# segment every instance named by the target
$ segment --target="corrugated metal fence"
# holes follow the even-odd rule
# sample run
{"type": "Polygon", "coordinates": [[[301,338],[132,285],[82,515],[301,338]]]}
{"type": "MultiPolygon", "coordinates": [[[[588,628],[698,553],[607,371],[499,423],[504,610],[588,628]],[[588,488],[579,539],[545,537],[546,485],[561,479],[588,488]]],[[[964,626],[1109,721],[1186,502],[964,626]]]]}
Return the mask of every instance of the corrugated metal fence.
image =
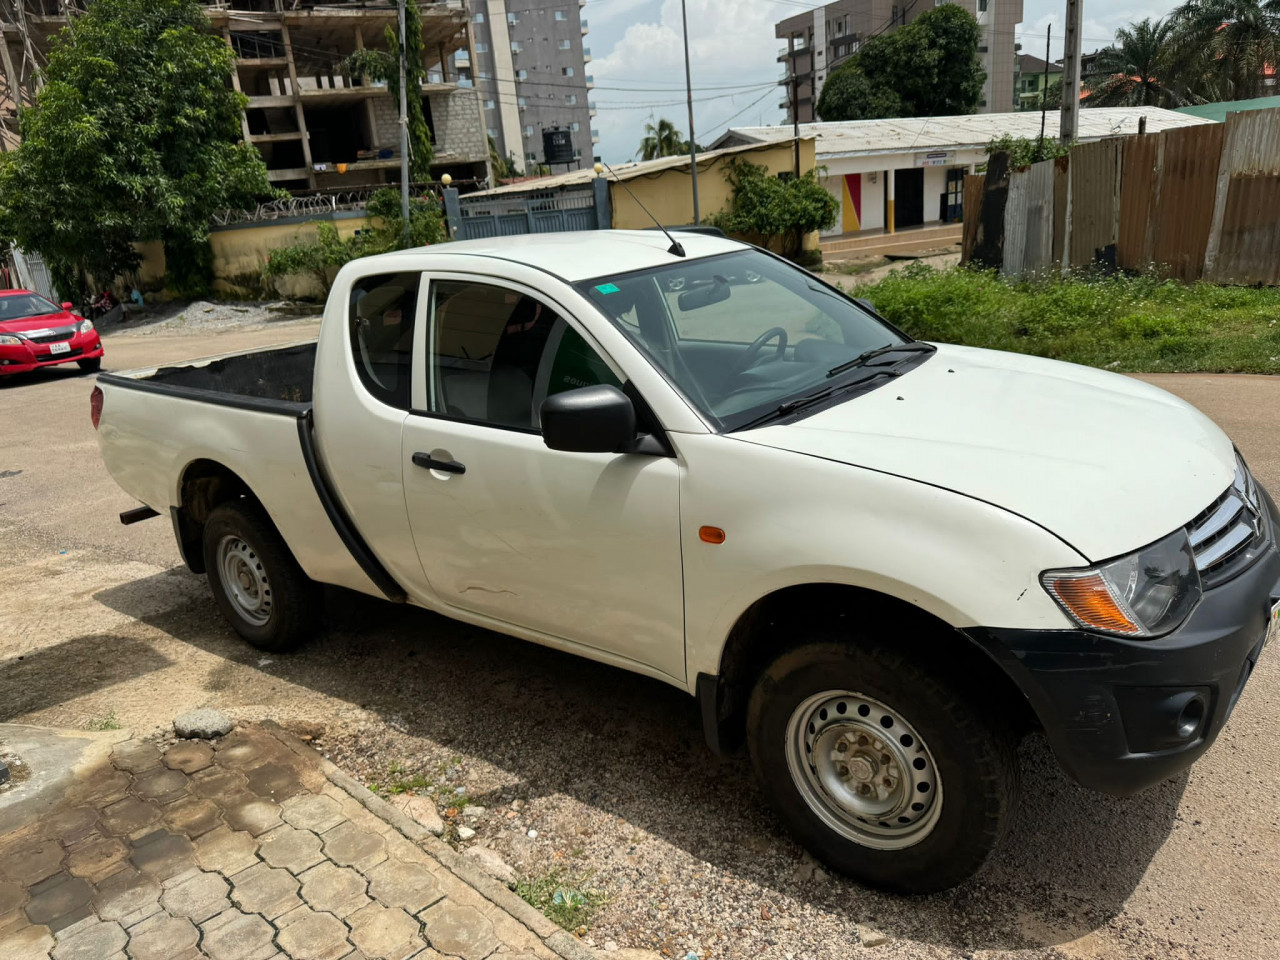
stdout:
{"type": "Polygon", "coordinates": [[[965,211],[986,207],[987,214],[1002,210],[995,216],[967,217],[963,243],[964,259],[997,268],[1006,276],[1021,277],[1094,266],[1130,270],[1156,269],[1181,280],[1280,285],[1280,109],[1231,113],[1225,123],[1178,128],[1155,134],[1108,139],[1074,147],[1069,156],[1008,172],[992,158],[1000,177],[969,176],[965,189],[965,211]]]}

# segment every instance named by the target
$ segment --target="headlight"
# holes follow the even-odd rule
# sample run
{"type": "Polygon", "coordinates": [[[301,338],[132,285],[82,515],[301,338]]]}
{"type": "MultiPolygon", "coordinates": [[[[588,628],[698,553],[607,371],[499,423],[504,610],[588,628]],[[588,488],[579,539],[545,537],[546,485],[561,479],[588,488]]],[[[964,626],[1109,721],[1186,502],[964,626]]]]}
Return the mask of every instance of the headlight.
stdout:
{"type": "Polygon", "coordinates": [[[16,336],[4,335],[0,335],[0,345],[10,345],[14,346],[22,344],[22,340],[16,336]]]}
{"type": "Polygon", "coordinates": [[[88,319],[84,319],[79,325],[78,330],[79,334],[87,334],[93,332],[94,328],[94,324],[88,319]]]}
{"type": "Polygon", "coordinates": [[[1129,555],[1095,567],[1047,571],[1041,575],[1042,585],[1073,621],[1088,629],[1137,638],[1154,637],[1171,631],[1184,621],[1201,597],[1202,589],[1191,546],[1185,530],[1180,530],[1158,542],[1129,555]]]}

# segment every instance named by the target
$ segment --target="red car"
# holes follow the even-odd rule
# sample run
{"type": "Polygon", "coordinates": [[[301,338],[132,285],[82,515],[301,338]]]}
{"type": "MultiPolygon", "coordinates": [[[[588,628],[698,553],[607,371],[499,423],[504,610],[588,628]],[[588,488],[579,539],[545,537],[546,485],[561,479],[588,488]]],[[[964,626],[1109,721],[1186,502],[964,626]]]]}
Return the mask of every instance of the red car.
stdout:
{"type": "Polygon", "coordinates": [[[100,337],[92,322],[70,312],[72,303],[63,303],[60,307],[36,293],[23,290],[0,290],[0,376],[23,373],[39,368],[75,361],[86,373],[99,370],[104,352],[100,337]]]}

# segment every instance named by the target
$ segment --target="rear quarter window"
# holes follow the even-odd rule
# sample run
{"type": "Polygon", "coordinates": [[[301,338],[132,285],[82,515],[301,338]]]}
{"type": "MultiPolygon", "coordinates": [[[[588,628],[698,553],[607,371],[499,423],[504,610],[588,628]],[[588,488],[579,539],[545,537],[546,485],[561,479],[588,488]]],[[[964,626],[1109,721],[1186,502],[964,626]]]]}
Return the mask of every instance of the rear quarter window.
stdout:
{"type": "Polygon", "coordinates": [[[351,290],[349,302],[349,330],[355,368],[362,385],[376,399],[388,405],[409,410],[411,393],[411,356],[414,325],[421,275],[415,272],[367,276],[356,281],[351,290]]]}

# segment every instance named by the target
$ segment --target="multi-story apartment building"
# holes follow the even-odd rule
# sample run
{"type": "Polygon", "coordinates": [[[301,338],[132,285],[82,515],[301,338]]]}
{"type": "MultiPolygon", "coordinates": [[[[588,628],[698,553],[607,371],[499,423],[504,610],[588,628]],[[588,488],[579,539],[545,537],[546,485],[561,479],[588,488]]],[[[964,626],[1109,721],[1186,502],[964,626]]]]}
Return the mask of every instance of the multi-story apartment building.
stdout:
{"type": "MultiPolygon", "coordinates": [[[[233,85],[249,99],[242,117],[243,136],[263,153],[273,185],[296,191],[370,186],[400,180],[398,105],[385,86],[347,72],[343,61],[358,48],[386,48],[386,29],[399,23],[395,0],[205,0],[212,30],[223,37],[236,54],[233,85]]],[[[470,54],[466,11],[460,0],[420,1],[426,78],[420,93],[434,148],[433,177],[449,173],[457,180],[487,180],[489,155],[480,96],[468,74],[455,65],[470,54]]],[[[87,0],[0,0],[1,51],[0,125],[15,131],[17,118],[3,107],[33,100],[37,70],[52,36],[66,23],[69,9],[83,8],[87,0]]]]}
{"type": "Polygon", "coordinates": [[[585,44],[589,24],[579,14],[587,0],[468,0],[474,51],[474,65],[458,60],[459,69],[468,69],[481,93],[487,134],[500,156],[513,158],[523,170],[546,162],[542,133],[552,129],[569,130],[573,146],[573,164],[591,164],[599,138],[591,123],[597,112],[589,97],[594,83],[588,71],[592,51],[585,44]]]}
{"type": "Polygon", "coordinates": [[[787,41],[776,59],[785,66],[780,82],[785,94],[779,106],[787,112],[787,122],[812,122],[817,120],[816,106],[826,79],[834,68],[858,51],[863,41],[912,21],[926,10],[943,2],[956,2],[975,16],[982,31],[977,50],[987,75],[977,112],[1005,112],[1014,105],[1015,46],[1014,32],[1023,15],[1023,0],[840,0],[782,20],[775,25],[776,38],[787,41]]]}

